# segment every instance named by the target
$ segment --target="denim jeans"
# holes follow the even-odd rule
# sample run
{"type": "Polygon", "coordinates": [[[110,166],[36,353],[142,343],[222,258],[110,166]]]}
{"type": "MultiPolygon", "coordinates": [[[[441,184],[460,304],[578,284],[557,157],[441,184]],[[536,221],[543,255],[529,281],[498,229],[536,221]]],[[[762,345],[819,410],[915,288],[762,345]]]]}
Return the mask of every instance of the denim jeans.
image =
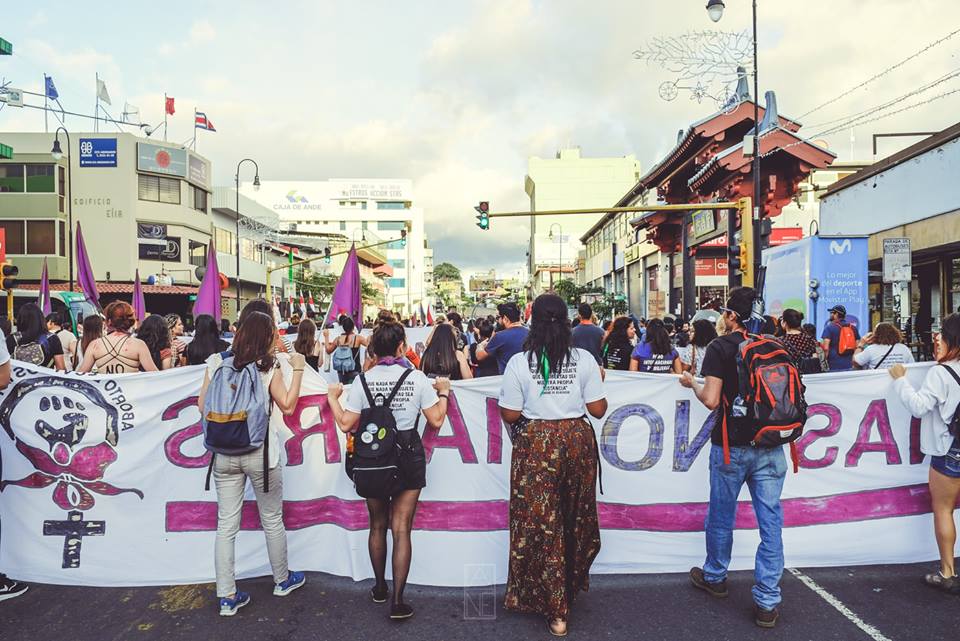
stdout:
{"type": "Polygon", "coordinates": [[[721,446],[713,445],[710,454],[710,501],[705,525],[707,558],[703,568],[705,579],[709,582],[720,582],[726,579],[731,554],[738,495],[744,483],[748,486],[759,527],[761,542],[756,553],[755,568],[755,584],[752,590],[755,603],[764,609],[772,609],[781,602],[780,581],[784,566],[784,557],[782,539],[783,514],[780,499],[787,469],[786,459],[782,448],[730,447],[730,465],[724,465],[724,452],[721,446]]]}

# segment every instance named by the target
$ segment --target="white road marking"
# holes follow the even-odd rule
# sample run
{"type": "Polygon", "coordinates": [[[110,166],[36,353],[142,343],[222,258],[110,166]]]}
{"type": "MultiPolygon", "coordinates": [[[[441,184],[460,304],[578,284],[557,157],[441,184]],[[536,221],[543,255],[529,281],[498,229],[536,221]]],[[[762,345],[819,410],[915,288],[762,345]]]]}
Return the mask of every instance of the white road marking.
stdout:
{"type": "Polygon", "coordinates": [[[837,598],[809,577],[797,569],[787,568],[790,573],[839,612],[846,618],[858,627],[875,641],[892,641],[874,627],[864,621],[837,598]]]}

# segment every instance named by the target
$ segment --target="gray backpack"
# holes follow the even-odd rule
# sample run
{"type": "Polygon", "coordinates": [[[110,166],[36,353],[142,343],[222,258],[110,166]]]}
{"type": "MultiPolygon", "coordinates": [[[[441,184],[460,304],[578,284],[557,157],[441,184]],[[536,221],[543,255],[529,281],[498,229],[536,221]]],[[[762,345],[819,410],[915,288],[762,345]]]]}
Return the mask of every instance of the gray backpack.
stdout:
{"type": "Polygon", "coordinates": [[[214,372],[208,385],[201,414],[205,448],[212,453],[206,488],[209,489],[209,481],[213,466],[213,458],[218,454],[233,456],[250,453],[263,445],[264,459],[264,492],[269,491],[268,474],[269,447],[268,440],[270,415],[272,402],[261,380],[257,363],[250,363],[239,369],[234,367],[232,354],[226,351],[224,361],[214,372]]]}
{"type": "Polygon", "coordinates": [[[332,357],[332,362],[333,368],[336,372],[345,374],[353,372],[357,369],[352,346],[353,340],[352,336],[349,344],[339,345],[334,351],[332,357]]]}
{"type": "Polygon", "coordinates": [[[21,344],[22,335],[18,332],[13,334],[15,345],[12,356],[16,360],[38,366],[44,366],[46,361],[44,351],[47,341],[47,335],[39,336],[37,341],[21,344]]]}

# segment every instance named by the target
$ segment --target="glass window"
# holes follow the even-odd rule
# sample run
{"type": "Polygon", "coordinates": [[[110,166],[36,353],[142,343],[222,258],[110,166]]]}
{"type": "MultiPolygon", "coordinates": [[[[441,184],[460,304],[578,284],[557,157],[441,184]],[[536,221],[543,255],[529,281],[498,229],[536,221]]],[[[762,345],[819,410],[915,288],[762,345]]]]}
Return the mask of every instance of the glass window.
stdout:
{"type": "Polygon", "coordinates": [[[381,201],[377,203],[377,209],[405,209],[405,201],[381,201]]]}
{"type": "Polygon", "coordinates": [[[257,242],[249,238],[241,238],[241,258],[252,261],[260,262],[257,242]]]}
{"type": "Polygon", "coordinates": [[[25,254],[25,241],[24,237],[25,231],[25,223],[21,220],[0,220],[0,229],[4,229],[7,246],[6,251],[7,254],[25,254]]]}
{"type": "Polygon", "coordinates": [[[10,192],[11,193],[20,193],[24,192],[24,165],[20,164],[0,164],[0,193],[10,192]]]}
{"type": "Polygon", "coordinates": [[[401,240],[396,240],[384,245],[389,250],[401,250],[405,249],[405,245],[403,244],[401,240]]]}
{"type": "Polygon", "coordinates": [[[340,221],[339,226],[340,231],[346,231],[346,221],[340,221]]]}
{"type": "Polygon", "coordinates": [[[206,267],[206,246],[204,243],[200,243],[190,240],[189,243],[189,264],[196,267],[206,267]]]}
{"type": "Polygon", "coordinates": [[[59,201],[59,211],[64,213],[65,209],[66,183],[65,178],[66,173],[64,167],[58,165],[58,192],[60,196],[59,201]]]}
{"type": "Polygon", "coordinates": [[[215,245],[217,252],[231,255],[235,255],[235,235],[233,232],[217,227],[219,228],[215,228],[215,245]]]}
{"type": "Polygon", "coordinates": [[[361,226],[362,230],[368,230],[368,221],[362,221],[361,226]]]}
{"type": "Polygon", "coordinates": [[[180,180],[173,178],[167,178],[159,177],[159,201],[164,203],[175,204],[180,204],[181,200],[180,187],[180,180]]]}
{"type": "Polygon", "coordinates": [[[27,221],[27,254],[50,255],[55,255],[56,251],[56,230],[55,221],[27,221]]]}
{"type": "Polygon", "coordinates": [[[388,264],[392,267],[398,269],[405,269],[406,265],[405,259],[389,259],[388,264]]]}
{"type": "Polygon", "coordinates": [[[202,189],[191,185],[190,187],[192,192],[192,207],[196,210],[207,214],[207,205],[208,193],[202,189]]]}
{"type": "Polygon", "coordinates": [[[386,281],[387,285],[391,288],[405,288],[405,278],[387,278],[386,281]]]}
{"type": "Polygon", "coordinates": [[[56,193],[56,186],[54,165],[50,164],[28,164],[26,167],[26,191],[30,193],[56,193]]]}
{"type": "Polygon", "coordinates": [[[158,177],[154,176],[138,175],[138,198],[141,200],[159,202],[159,196],[158,177]]]}
{"type": "Polygon", "coordinates": [[[65,222],[59,220],[59,255],[65,257],[66,255],[67,243],[65,222]]]}
{"type": "Polygon", "coordinates": [[[380,231],[397,231],[402,230],[406,228],[406,223],[403,221],[377,221],[377,229],[380,231]]]}

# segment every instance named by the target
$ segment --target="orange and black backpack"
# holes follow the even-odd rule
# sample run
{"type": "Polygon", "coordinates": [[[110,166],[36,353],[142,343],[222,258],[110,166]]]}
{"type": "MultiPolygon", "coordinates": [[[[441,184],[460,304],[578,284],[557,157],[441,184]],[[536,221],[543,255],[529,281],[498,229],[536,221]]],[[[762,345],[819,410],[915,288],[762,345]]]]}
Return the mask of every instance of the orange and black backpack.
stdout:
{"type": "Polygon", "coordinates": [[[837,348],[837,353],[842,356],[850,355],[856,350],[858,342],[854,328],[848,323],[843,322],[838,323],[839,333],[837,348]]]}
{"type": "MultiPolygon", "coordinates": [[[[804,397],[805,391],[798,368],[785,346],[772,336],[744,333],[745,340],[740,344],[737,359],[741,402],[746,411],[746,417],[753,419],[755,431],[750,445],[757,447],[778,447],[790,442],[794,471],[798,471],[798,459],[794,442],[800,437],[807,418],[807,404],[804,397]]],[[[726,412],[724,412],[723,432],[725,455],[725,462],[729,464],[729,449],[726,425],[726,412]]]]}

